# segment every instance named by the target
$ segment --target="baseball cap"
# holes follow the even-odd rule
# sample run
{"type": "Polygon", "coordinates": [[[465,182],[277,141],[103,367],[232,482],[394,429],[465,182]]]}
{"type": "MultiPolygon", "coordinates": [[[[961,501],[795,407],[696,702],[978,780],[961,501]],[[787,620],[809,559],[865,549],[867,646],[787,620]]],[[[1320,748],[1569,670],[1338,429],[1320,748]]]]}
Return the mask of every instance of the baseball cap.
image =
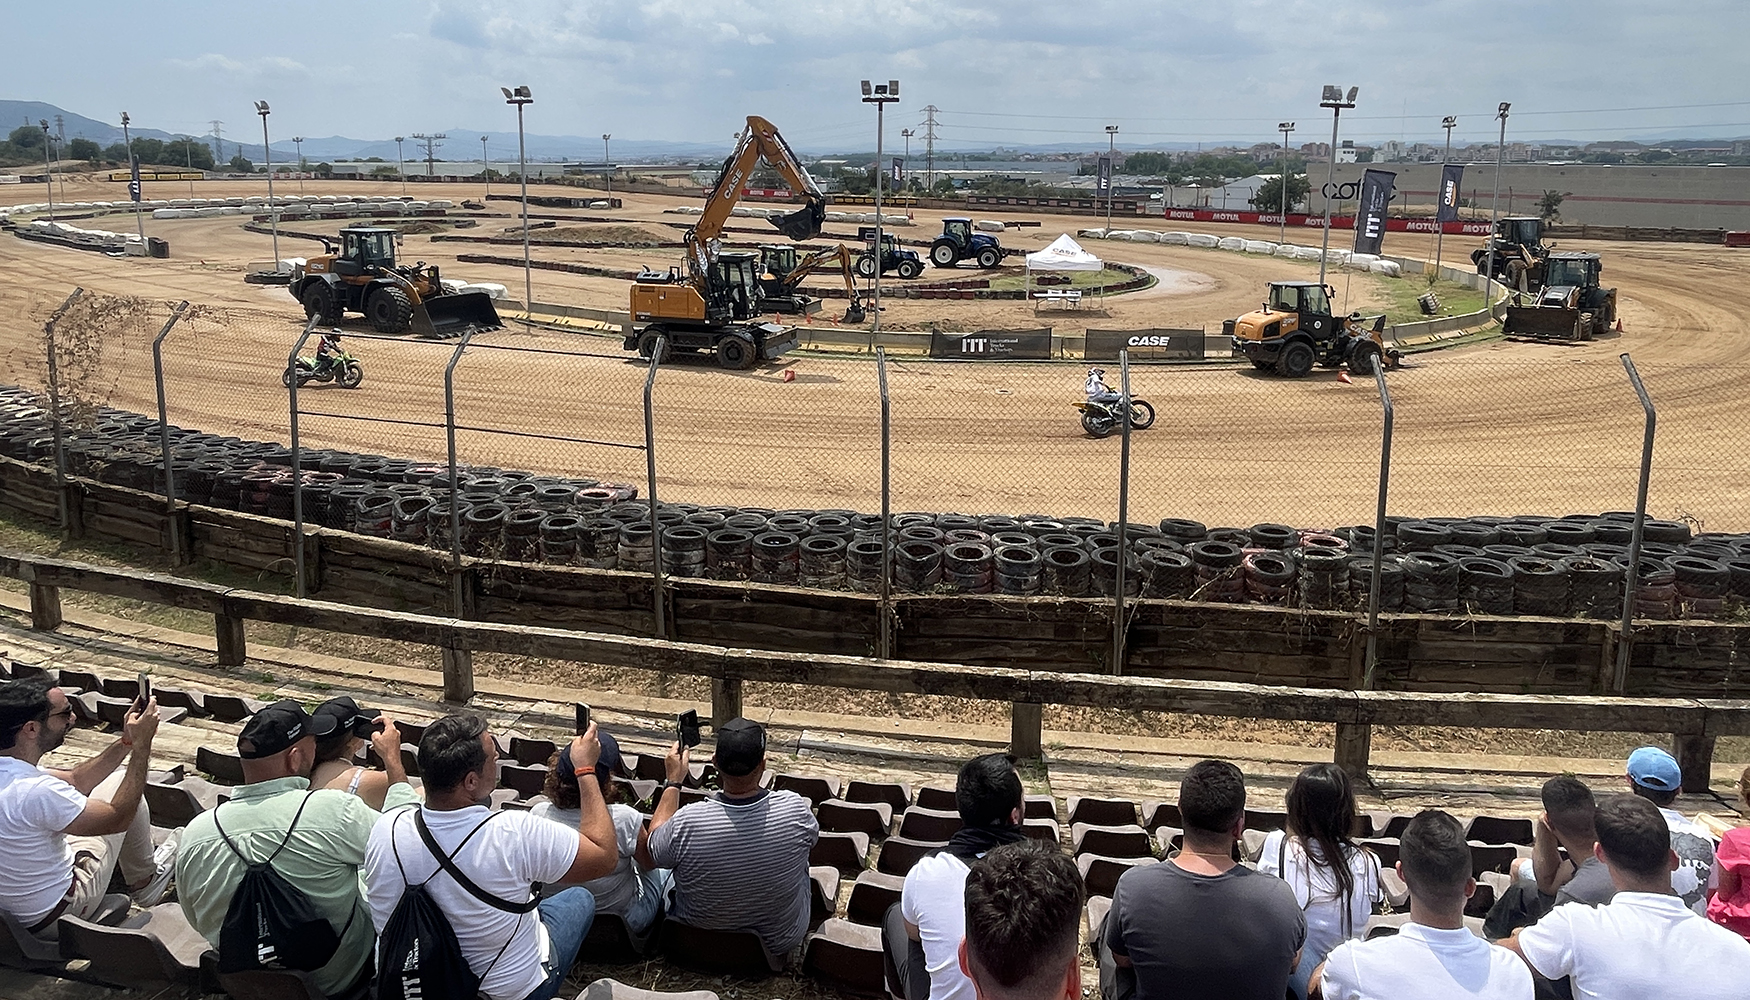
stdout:
{"type": "Polygon", "coordinates": [[[759,766],[765,755],[766,743],[766,734],[763,726],[744,718],[737,717],[717,728],[714,761],[719,770],[728,776],[741,777],[750,774],[759,766]]]}
{"type": "Polygon", "coordinates": [[[311,715],[313,720],[320,720],[326,717],[334,719],[334,727],[329,733],[352,729],[358,721],[374,719],[376,715],[361,709],[350,696],[340,696],[328,700],[317,707],[311,715]]]}
{"type": "MultiPolygon", "coordinates": [[[[623,764],[623,758],[616,739],[609,733],[597,727],[597,738],[600,749],[595,772],[605,790],[612,777],[619,775],[623,764]]],[[[571,756],[571,742],[567,741],[560,748],[558,758],[558,767],[561,774],[568,781],[575,769],[571,756]]]]}
{"type": "Polygon", "coordinates": [[[239,736],[238,743],[240,756],[244,759],[262,759],[284,752],[306,736],[324,737],[335,731],[336,722],[332,715],[311,716],[296,700],[286,699],[259,710],[248,720],[239,736]],[[250,749],[244,750],[244,743],[250,744],[250,749]]]}
{"type": "Polygon", "coordinates": [[[1655,747],[1641,747],[1632,752],[1627,761],[1627,772],[1632,781],[1640,786],[1658,791],[1674,791],[1680,787],[1682,778],[1679,764],[1668,752],[1655,747]]]}

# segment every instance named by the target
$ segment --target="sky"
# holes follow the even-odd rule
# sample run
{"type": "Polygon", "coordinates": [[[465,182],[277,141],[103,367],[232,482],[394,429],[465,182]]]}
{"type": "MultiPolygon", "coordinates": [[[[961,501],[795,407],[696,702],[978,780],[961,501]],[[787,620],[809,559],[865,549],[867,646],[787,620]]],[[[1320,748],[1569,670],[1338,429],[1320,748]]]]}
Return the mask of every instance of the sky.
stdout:
{"type": "Polygon", "coordinates": [[[799,150],[872,150],[876,114],[860,101],[859,80],[898,78],[901,100],[885,109],[887,149],[902,146],[901,128],[922,129],[925,105],[936,106],[940,143],[953,149],[1077,142],[1105,146],[1105,125],[1118,124],[1120,145],[1279,141],[1276,122],[1296,121],[1295,143],[1329,138],[1330,113],[1317,107],[1322,83],[1360,87],[1358,107],[1343,116],[1343,137],[1373,145],[1386,139],[1439,140],[1441,116],[1458,115],[1455,144],[1493,141],[1497,103],[1512,101],[1509,138],[1595,140],[1640,136],[1750,136],[1750,92],[1741,85],[1741,46],[1750,29],[1747,0],[1525,0],[1516,4],[1467,0],[1269,0],[1037,3],[1026,0],[883,0],[879,4],[790,0],[394,0],[281,4],[200,1],[32,3],[15,0],[0,17],[11,40],[0,66],[0,98],[43,101],[104,121],[127,109],[136,124],[172,132],[209,133],[211,119],[222,119],[227,137],[260,132],[252,101],[269,100],[275,138],[296,134],[376,139],[422,131],[515,131],[498,87],[527,84],[536,100],[527,110],[529,133],[729,144],[747,114],[766,116],[799,150]]]}

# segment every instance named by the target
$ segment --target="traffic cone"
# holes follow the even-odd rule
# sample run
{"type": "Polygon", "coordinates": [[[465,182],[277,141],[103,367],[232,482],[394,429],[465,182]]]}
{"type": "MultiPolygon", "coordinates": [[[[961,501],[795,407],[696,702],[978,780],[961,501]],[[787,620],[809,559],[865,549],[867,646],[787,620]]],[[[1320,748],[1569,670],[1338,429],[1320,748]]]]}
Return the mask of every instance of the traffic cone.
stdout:
{"type": "Polygon", "coordinates": [[[1615,326],[1615,332],[1620,333],[1624,332],[1624,329],[1622,321],[1620,317],[1618,317],[1615,326]]]}
{"type": "Polygon", "coordinates": [[[791,369],[786,369],[782,374],[782,381],[787,382],[793,382],[795,379],[795,372],[791,369]]]}
{"type": "Polygon", "coordinates": [[[1338,379],[1345,384],[1353,384],[1352,381],[1347,372],[1339,371],[1338,375],[1338,379]]]}

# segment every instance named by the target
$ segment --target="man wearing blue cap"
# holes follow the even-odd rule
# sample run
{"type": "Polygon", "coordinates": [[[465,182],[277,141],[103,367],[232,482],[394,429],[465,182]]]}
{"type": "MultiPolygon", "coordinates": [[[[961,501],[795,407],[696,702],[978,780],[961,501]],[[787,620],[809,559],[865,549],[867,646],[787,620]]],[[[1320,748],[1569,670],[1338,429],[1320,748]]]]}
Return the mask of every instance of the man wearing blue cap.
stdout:
{"type": "Polygon", "coordinates": [[[1671,848],[1678,857],[1679,865],[1672,877],[1673,888],[1689,907],[1699,913],[1704,913],[1706,884],[1714,861],[1714,841],[1705,829],[1695,824],[1672,807],[1683,783],[1680,765],[1668,752],[1655,747],[1647,746],[1636,749],[1628,758],[1626,770],[1631,792],[1652,803],[1664,818],[1671,834],[1671,848]]]}

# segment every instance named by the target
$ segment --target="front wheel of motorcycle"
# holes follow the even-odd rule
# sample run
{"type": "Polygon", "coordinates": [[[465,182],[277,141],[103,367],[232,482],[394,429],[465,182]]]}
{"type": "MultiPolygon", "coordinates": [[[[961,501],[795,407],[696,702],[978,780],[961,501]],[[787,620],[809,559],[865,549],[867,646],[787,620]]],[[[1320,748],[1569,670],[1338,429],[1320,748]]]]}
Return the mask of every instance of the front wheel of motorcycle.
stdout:
{"type": "Polygon", "coordinates": [[[345,389],[355,389],[362,383],[363,377],[362,364],[356,361],[346,361],[339,374],[339,384],[345,389]]]}
{"type": "Polygon", "coordinates": [[[1131,403],[1131,428],[1137,430],[1147,429],[1155,422],[1156,415],[1152,405],[1143,400],[1132,398],[1131,403]]]}
{"type": "Polygon", "coordinates": [[[282,376],[282,383],[285,388],[291,388],[294,375],[294,368],[288,367],[284,372],[282,376]]]}
{"type": "Polygon", "coordinates": [[[1109,418],[1098,416],[1091,412],[1084,412],[1081,419],[1082,426],[1087,433],[1096,438],[1103,438],[1109,436],[1113,431],[1115,426],[1113,421],[1109,418]]]}

